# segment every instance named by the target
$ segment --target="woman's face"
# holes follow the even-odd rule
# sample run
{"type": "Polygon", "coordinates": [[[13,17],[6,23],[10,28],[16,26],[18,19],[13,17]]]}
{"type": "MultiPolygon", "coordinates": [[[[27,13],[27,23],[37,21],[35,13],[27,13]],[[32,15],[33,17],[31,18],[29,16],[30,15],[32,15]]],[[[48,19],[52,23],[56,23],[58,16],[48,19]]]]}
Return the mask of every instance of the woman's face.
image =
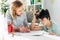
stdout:
{"type": "Polygon", "coordinates": [[[43,19],[39,19],[40,22],[45,26],[48,24],[49,20],[50,19],[44,18],[43,19]]]}
{"type": "Polygon", "coordinates": [[[23,13],[23,8],[24,10],[23,6],[22,4],[22,6],[16,9],[16,15],[21,16],[23,13]]]}

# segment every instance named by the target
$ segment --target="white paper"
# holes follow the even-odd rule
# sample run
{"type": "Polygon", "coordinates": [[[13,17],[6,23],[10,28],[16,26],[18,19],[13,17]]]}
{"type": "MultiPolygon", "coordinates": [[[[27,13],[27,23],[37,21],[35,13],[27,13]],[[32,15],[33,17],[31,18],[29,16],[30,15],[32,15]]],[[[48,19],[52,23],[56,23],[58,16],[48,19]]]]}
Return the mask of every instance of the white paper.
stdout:
{"type": "Polygon", "coordinates": [[[31,31],[28,33],[24,33],[16,32],[15,35],[22,36],[28,36],[39,35],[43,35],[43,31],[31,31]]]}

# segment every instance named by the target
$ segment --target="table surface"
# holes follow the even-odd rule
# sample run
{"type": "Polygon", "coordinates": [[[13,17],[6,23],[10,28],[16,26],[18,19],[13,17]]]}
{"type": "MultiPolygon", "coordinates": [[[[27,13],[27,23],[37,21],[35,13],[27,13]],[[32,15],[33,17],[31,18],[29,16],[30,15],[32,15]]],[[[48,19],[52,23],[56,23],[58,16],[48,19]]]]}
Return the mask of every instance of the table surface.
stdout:
{"type": "Polygon", "coordinates": [[[38,36],[45,34],[49,34],[48,33],[40,30],[38,31],[31,31],[27,33],[16,32],[13,34],[20,36],[30,36],[37,35],[35,36],[39,35],[38,36]]]}
{"type": "Polygon", "coordinates": [[[60,37],[54,36],[56,35],[52,36],[53,35],[47,35],[49,34],[44,31],[32,31],[29,33],[15,33],[14,37],[11,37],[11,34],[8,38],[6,37],[5,36],[5,40],[60,40],[60,37]]]}

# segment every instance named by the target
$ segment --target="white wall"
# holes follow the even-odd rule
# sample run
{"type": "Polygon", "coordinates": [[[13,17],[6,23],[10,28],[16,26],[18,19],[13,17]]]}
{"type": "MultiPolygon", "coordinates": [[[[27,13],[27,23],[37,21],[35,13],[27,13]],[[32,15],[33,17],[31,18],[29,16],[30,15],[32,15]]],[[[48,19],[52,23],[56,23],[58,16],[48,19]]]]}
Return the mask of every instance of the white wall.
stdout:
{"type": "Polygon", "coordinates": [[[46,7],[49,11],[51,16],[52,21],[58,24],[59,26],[60,24],[60,0],[52,0],[55,2],[51,3],[51,0],[44,0],[44,5],[43,5],[45,9],[46,7]]]}
{"type": "Polygon", "coordinates": [[[51,2],[51,0],[44,0],[44,4],[43,5],[44,9],[48,9],[51,17],[52,20],[53,18],[52,19],[53,15],[53,8],[51,2]]]}
{"type": "Polygon", "coordinates": [[[53,15],[54,13],[53,18],[54,18],[53,21],[54,21],[60,25],[60,0],[55,0],[53,6],[53,15]]]}

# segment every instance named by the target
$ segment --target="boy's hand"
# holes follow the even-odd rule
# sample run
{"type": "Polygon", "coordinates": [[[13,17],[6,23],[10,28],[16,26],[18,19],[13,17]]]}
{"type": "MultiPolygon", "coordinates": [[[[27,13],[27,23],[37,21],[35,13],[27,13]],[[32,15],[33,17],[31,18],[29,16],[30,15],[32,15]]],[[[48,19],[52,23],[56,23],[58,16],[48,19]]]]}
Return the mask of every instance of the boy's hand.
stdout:
{"type": "Polygon", "coordinates": [[[52,32],[48,33],[51,35],[56,35],[52,32]]]}
{"type": "Polygon", "coordinates": [[[33,15],[36,19],[36,17],[39,13],[39,10],[36,10],[36,13],[35,11],[33,15]]]}
{"type": "Polygon", "coordinates": [[[33,30],[37,31],[42,29],[41,28],[40,26],[39,26],[35,26],[33,30]]]}
{"type": "Polygon", "coordinates": [[[60,37],[60,34],[56,35],[60,37]]]}

